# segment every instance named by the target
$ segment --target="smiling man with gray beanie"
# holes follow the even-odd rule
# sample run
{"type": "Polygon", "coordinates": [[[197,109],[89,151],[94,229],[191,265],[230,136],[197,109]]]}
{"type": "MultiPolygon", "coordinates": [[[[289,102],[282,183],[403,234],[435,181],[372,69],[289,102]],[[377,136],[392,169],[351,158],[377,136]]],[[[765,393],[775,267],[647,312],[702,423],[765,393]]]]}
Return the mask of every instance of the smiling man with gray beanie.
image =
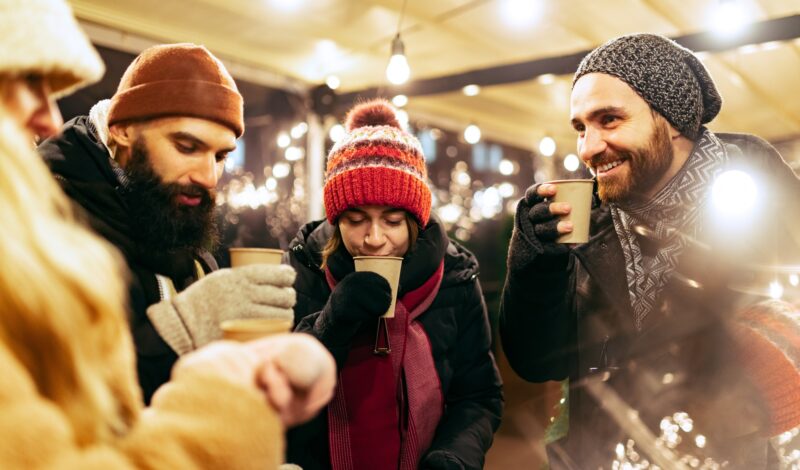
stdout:
{"type": "MultiPolygon", "coordinates": [[[[510,364],[522,378],[535,382],[569,379],[569,426],[565,437],[549,446],[551,468],[610,468],[620,446],[632,448],[631,436],[642,437],[640,424],[658,436],[662,419],[680,411],[694,410],[695,425],[705,433],[711,455],[720,456],[735,468],[765,468],[769,459],[765,439],[751,428],[759,412],[753,408],[749,374],[741,371],[725,324],[735,309],[745,307],[747,300],[727,289],[727,277],[754,264],[800,261],[795,234],[800,226],[800,215],[792,203],[800,199],[800,182],[773,147],[756,136],[710,132],[705,126],[720,112],[722,100],[710,74],[696,54],[666,37],[653,34],[633,34],[611,40],[590,52],[581,62],[574,76],[571,98],[571,123],[577,134],[578,155],[597,179],[589,242],[578,245],[558,244],[555,239],[573,228],[557,216],[570,213],[569,204],[551,202],[558,187],[545,183],[532,186],[518,205],[508,256],[508,273],[502,299],[499,331],[510,364]],[[735,263],[736,269],[701,271],[700,277],[685,277],[687,259],[708,268],[722,260],[735,263]],[[730,412],[731,406],[710,406],[718,403],[735,404],[740,420],[725,420],[713,411],[730,412]],[[757,185],[758,200],[744,198],[747,188],[757,185]],[[621,398],[624,408],[610,406],[615,397],[621,398]]],[[[648,462],[664,462],[658,454],[648,462]]]]}
{"type": "Polygon", "coordinates": [[[243,99],[223,63],[204,47],[188,43],[152,46],[141,53],[126,70],[113,97],[95,104],[88,116],[80,116],[65,124],[60,136],[47,140],[38,148],[67,194],[84,209],[91,226],[121,251],[130,269],[130,324],[136,345],[139,379],[146,401],[168,378],[176,358],[222,336],[218,325],[224,320],[240,318],[273,318],[292,319],[294,270],[286,266],[256,266],[219,270],[210,252],[216,246],[215,193],[227,154],[236,148],[236,139],[244,133],[243,99]]]}

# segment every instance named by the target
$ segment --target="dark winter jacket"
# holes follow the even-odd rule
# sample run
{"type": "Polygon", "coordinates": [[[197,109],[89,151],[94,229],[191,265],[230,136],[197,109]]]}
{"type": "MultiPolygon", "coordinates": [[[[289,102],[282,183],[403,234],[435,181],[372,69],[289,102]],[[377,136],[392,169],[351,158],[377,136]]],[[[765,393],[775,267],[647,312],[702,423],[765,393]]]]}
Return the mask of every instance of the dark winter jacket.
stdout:
{"type": "MultiPolygon", "coordinates": [[[[154,253],[139,246],[133,236],[133,231],[124,199],[120,193],[120,184],[110,162],[110,155],[87,116],[80,116],[66,123],[62,134],[47,140],[40,145],[38,150],[68,196],[80,206],[91,228],[117,247],[124,256],[131,273],[129,286],[130,298],[130,325],[136,346],[138,378],[147,404],[157,388],[168,380],[177,355],[159,335],[147,316],[146,311],[149,306],[160,301],[163,297],[156,273],[170,278],[178,292],[196,280],[195,256],[187,252],[154,253]]],[[[216,263],[209,253],[200,253],[197,260],[206,272],[217,269],[216,263]]]]}
{"type": "Polygon", "coordinates": [[[508,273],[502,300],[500,324],[501,341],[512,368],[522,377],[533,382],[569,379],[569,429],[567,437],[548,448],[552,468],[611,468],[617,443],[625,443],[632,433],[621,431],[608,404],[615,400],[604,392],[611,393],[638,412],[638,417],[658,436],[660,419],[679,411],[689,412],[697,428],[707,434],[709,445],[728,458],[734,468],[768,468],[768,443],[757,432],[759,413],[749,384],[732,361],[724,318],[753,299],[727,289],[727,281],[747,273],[741,267],[749,263],[797,262],[797,251],[790,232],[799,228],[800,182],[773,147],[757,137],[735,134],[717,134],[727,147],[736,146],[741,152],[731,152],[730,168],[746,169],[758,186],[762,203],[751,222],[739,232],[704,233],[712,251],[699,247],[688,249],[679,260],[675,275],[660,294],[658,305],[646,318],[639,332],[634,327],[622,250],[608,207],[599,204],[593,209],[590,240],[563,255],[541,256],[525,269],[508,273]],[[700,287],[685,282],[686,278],[700,282],[700,287]]]}
{"type": "MultiPolygon", "coordinates": [[[[500,378],[490,349],[491,338],[486,308],[478,279],[478,265],[473,255],[461,246],[447,239],[437,220],[432,219],[425,231],[421,231],[418,245],[427,242],[447,244],[444,256],[444,275],[439,291],[429,309],[419,317],[431,344],[435,366],[444,398],[445,410],[428,453],[435,451],[444,451],[453,468],[480,469],[500,421],[503,403],[500,378]],[[436,233],[443,241],[430,240],[436,233]]],[[[287,261],[297,270],[295,315],[298,331],[310,331],[309,326],[324,307],[331,292],[320,267],[322,250],[333,232],[333,227],[325,221],[317,221],[302,227],[296,239],[291,243],[287,261]]],[[[307,470],[330,468],[326,414],[324,410],[314,421],[288,432],[288,462],[297,463],[307,470]]],[[[442,261],[426,256],[424,250],[414,250],[404,258],[399,296],[420,286],[431,277],[442,261]]],[[[340,360],[345,351],[332,351],[340,360]]]]}

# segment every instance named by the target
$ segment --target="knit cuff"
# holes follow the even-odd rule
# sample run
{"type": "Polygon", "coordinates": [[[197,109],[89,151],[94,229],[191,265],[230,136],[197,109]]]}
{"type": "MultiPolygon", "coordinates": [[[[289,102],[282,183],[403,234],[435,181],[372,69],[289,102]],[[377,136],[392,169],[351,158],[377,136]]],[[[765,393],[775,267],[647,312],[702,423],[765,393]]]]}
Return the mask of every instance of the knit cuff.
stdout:
{"type": "Polygon", "coordinates": [[[177,311],[169,301],[165,300],[152,305],[147,310],[147,315],[153,325],[161,338],[179,355],[183,355],[196,349],[193,341],[183,321],[177,311]]]}

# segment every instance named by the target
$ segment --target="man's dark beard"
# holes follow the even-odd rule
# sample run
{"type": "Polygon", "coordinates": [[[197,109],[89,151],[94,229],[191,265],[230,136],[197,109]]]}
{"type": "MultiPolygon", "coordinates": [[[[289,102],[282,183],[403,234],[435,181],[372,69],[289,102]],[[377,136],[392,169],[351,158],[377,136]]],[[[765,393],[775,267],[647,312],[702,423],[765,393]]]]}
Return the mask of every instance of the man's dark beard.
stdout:
{"type": "Polygon", "coordinates": [[[645,146],[631,150],[617,151],[610,149],[595,158],[596,162],[593,166],[614,161],[620,159],[627,160],[630,168],[629,177],[623,181],[616,177],[604,183],[599,183],[598,194],[604,202],[628,202],[642,199],[659,181],[672,163],[674,156],[669,130],[669,124],[660,118],[654,121],[653,133],[645,146]]]}
{"type": "Polygon", "coordinates": [[[188,249],[196,252],[202,249],[210,251],[216,247],[219,238],[215,218],[215,195],[197,184],[183,185],[176,183],[164,183],[152,168],[144,141],[140,138],[132,146],[130,159],[124,171],[129,180],[124,196],[130,216],[132,237],[141,243],[145,249],[168,251],[179,249],[188,249]],[[189,206],[178,203],[177,198],[181,193],[191,197],[201,196],[201,202],[196,206],[189,206]]]}

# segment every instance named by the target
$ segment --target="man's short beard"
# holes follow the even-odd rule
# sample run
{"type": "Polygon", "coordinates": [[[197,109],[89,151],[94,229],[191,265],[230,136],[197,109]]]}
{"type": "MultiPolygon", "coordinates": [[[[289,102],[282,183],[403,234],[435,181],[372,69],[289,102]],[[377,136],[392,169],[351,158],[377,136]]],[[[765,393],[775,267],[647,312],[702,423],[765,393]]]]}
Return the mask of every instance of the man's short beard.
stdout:
{"type": "Polygon", "coordinates": [[[674,152],[671,141],[669,123],[661,117],[655,117],[653,131],[646,145],[635,149],[618,152],[610,149],[593,159],[593,166],[614,161],[621,159],[628,162],[629,170],[628,177],[623,180],[616,176],[604,180],[598,180],[598,196],[605,202],[625,202],[642,199],[660,180],[671,164],[674,157],[674,152]]]}
{"type": "Polygon", "coordinates": [[[219,237],[216,224],[215,203],[215,194],[196,184],[184,185],[177,183],[164,183],[152,167],[144,140],[140,137],[133,144],[129,161],[125,169],[128,182],[124,196],[130,216],[132,237],[141,243],[145,249],[168,251],[179,249],[189,249],[196,252],[201,249],[212,250],[217,246],[219,237]],[[178,203],[177,196],[181,194],[201,197],[201,202],[196,207],[178,203]]]}

